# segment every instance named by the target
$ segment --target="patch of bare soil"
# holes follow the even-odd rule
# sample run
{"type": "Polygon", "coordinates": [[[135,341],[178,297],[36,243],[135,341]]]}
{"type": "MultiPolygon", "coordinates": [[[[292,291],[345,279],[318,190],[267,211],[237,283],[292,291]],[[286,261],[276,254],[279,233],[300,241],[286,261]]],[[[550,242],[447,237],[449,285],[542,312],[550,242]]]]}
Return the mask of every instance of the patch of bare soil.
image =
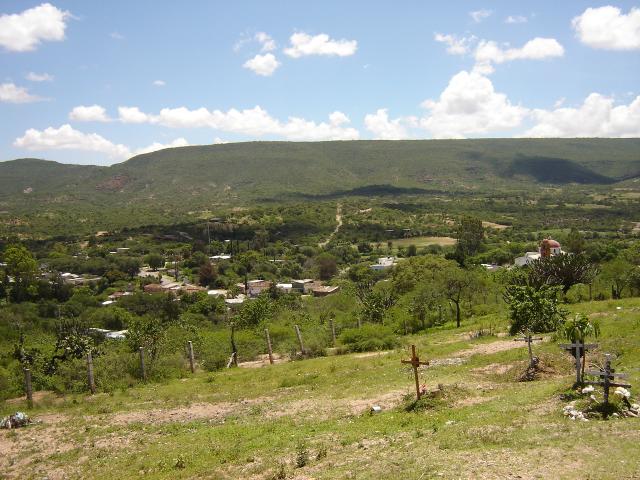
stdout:
{"type": "Polygon", "coordinates": [[[472,373],[487,374],[504,374],[511,370],[515,366],[511,364],[503,364],[493,363],[482,367],[472,369],[472,373]]]}
{"type": "Polygon", "coordinates": [[[393,352],[392,350],[389,350],[385,351],[380,351],[370,352],[355,354],[354,353],[353,358],[366,358],[387,355],[393,352]]]}
{"type": "MultiPolygon", "coordinates": [[[[59,396],[52,391],[34,391],[33,394],[33,399],[34,403],[42,403],[43,400],[54,400],[52,401],[58,400],[62,401],[62,397],[59,396]]],[[[15,398],[6,400],[6,404],[17,404],[21,403],[26,402],[26,396],[22,396],[15,398]]]]}
{"type": "Polygon", "coordinates": [[[456,354],[460,357],[467,357],[478,354],[485,355],[496,353],[517,348],[521,348],[527,345],[523,342],[516,342],[512,340],[501,340],[490,343],[476,345],[471,348],[461,351],[456,354]]]}
{"type": "MultiPolygon", "coordinates": [[[[259,368],[270,365],[268,353],[260,356],[258,360],[252,361],[242,362],[238,363],[238,367],[243,368],[259,368]]],[[[291,360],[288,358],[274,353],[273,356],[274,364],[279,364],[288,362],[291,360]]]]}
{"type": "Polygon", "coordinates": [[[472,406],[488,402],[499,397],[494,396],[488,397],[476,396],[469,397],[463,398],[454,403],[453,407],[463,407],[472,406]]]}
{"type": "Polygon", "coordinates": [[[139,411],[135,411],[116,413],[109,418],[109,423],[117,425],[124,425],[132,423],[151,423],[186,422],[203,419],[218,420],[233,412],[237,412],[246,408],[246,406],[262,401],[258,399],[256,400],[245,400],[233,403],[229,402],[211,403],[194,403],[187,406],[168,409],[154,409],[139,411]]]}

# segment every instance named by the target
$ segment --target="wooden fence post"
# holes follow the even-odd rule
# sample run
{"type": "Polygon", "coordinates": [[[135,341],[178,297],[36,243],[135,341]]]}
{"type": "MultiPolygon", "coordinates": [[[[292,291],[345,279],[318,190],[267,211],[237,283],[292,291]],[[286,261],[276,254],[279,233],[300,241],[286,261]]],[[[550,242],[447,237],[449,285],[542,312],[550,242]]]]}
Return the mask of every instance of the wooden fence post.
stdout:
{"type": "Polygon", "coordinates": [[[301,353],[303,355],[307,354],[304,348],[303,342],[300,330],[298,325],[294,325],[295,330],[300,347],[301,353]]]}
{"type": "Polygon", "coordinates": [[[332,346],[336,347],[335,346],[336,342],[336,336],[335,323],[333,319],[330,319],[330,324],[332,339],[332,346]]]}
{"type": "Polygon", "coordinates": [[[25,389],[26,397],[29,408],[33,408],[33,394],[32,385],[31,372],[29,368],[24,368],[25,385],[25,389]]]}
{"type": "Polygon", "coordinates": [[[265,330],[265,334],[267,346],[268,354],[268,356],[270,364],[274,364],[273,354],[271,341],[269,331],[266,327],[265,330]]]}
{"type": "Polygon", "coordinates": [[[191,373],[194,373],[195,371],[194,354],[192,341],[188,341],[187,347],[188,349],[188,353],[191,373]]]}
{"type": "Polygon", "coordinates": [[[144,349],[143,347],[139,347],[140,363],[141,374],[143,381],[147,382],[147,375],[145,366],[144,349]]]}
{"type": "Polygon", "coordinates": [[[89,351],[87,354],[87,364],[88,384],[89,388],[92,395],[96,393],[96,390],[94,376],[93,361],[91,352],[89,351]]]}

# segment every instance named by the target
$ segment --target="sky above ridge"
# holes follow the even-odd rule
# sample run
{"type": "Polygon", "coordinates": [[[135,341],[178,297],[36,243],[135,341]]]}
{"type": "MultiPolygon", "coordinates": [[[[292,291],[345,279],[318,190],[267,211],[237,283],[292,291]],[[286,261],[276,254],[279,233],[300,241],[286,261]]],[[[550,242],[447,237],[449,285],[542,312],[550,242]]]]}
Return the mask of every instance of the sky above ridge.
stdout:
{"type": "Polygon", "coordinates": [[[257,140],[323,141],[327,140],[509,137],[640,137],[640,6],[637,2],[479,1],[439,2],[328,1],[316,2],[283,1],[110,1],[3,1],[0,5],[0,161],[29,156],[71,163],[111,165],[138,154],[166,147],[257,140]]]}

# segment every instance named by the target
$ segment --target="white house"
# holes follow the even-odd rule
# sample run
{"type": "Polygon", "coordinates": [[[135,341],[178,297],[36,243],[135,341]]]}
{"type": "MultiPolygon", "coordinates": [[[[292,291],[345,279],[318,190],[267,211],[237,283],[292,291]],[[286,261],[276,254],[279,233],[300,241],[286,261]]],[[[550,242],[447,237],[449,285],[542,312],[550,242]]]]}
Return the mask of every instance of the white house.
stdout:
{"type": "Polygon", "coordinates": [[[377,271],[384,270],[392,267],[396,265],[396,258],[394,257],[381,257],[379,258],[378,259],[378,263],[370,266],[371,269],[377,271]]]}

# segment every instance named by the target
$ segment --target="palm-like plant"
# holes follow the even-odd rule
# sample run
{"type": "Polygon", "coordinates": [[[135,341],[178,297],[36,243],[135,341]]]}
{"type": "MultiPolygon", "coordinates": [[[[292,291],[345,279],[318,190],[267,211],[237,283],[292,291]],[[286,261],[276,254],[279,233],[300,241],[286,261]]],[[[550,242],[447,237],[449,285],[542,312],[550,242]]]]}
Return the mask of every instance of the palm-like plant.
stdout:
{"type": "MultiPolygon", "coordinates": [[[[590,320],[585,314],[578,313],[571,319],[566,321],[562,329],[562,332],[567,340],[568,340],[572,343],[579,343],[584,345],[586,338],[592,336],[595,338],[599,337],[600,333],[599,322],[590,320]]],[[[581,379],[584,379],[584,374],[586,359],[586,352],[584,348],[582,350],[582,364],[581,379]]]]}

